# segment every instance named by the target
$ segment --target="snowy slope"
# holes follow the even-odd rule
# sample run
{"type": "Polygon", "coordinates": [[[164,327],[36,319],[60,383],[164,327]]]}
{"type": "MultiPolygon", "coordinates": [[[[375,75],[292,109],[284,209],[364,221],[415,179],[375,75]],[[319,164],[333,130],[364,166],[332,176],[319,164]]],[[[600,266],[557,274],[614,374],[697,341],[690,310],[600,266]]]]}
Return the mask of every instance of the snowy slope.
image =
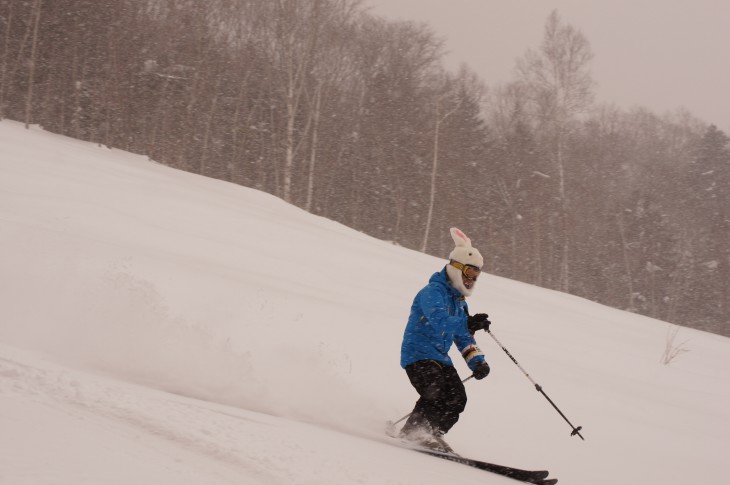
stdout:
{"type": "MultiPolygon", "coordinates": [[[[507,484],[516,482],[396,448],[382,437],[382,423],[409,412],[416,396],[398,365],[400,340],[412,296],[445,261],[384,243],[288,205],[268,194],[176,171],[136,156],[5,122],[0,122],[0,484],[444,484],[507,484]]],[[[570,428],[486,334],[477,336],[494,370],[487,380],[467,383],[470,404],[448,439],[461,454],[525,468],[549,468],[562,484],[629,484],[725,483],[724,462],[730,445],[730,339],[683,328],[678,337],[689,350],[667,366],[659,362],[666,340],[666,323],[603,307],[581,299],[492,276],[481,279],[469,307],[491,314],[494,332],[576,425],[583,425],[586,442],[570,435],[570,428]]],[[[458,355],[453,355],[463,376],[468,374],[458,355]]]]}

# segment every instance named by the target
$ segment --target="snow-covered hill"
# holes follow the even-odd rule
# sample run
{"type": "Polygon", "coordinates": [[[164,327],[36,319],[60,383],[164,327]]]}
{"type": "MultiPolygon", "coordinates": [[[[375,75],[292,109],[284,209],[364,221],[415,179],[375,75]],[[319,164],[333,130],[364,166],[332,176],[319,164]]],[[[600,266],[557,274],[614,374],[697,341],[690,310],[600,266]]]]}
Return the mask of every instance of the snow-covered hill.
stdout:
{"type": "MultiPolygon", "coordinates": [[[[416,396],[398,364],[400,341],[412,297],[446,261],[390,245],[288,205],[268,194],[169,169],[137,156],[2,121],[0,125],[0,484],[338,484],[506,484],[517,482],[394,447],[382,435],[383,422],[409,413],[416,396]]],[[[469,307],[491,314],[495,334],[574,423],[583,426],[582,442],[486,333],[477,337],[494,371],[486,380],[467,382],[468,408],[447,438],[458,452],[490,461],[527,468],[548,468],[564,485],[725,483],[724,461],[730,446],[730,339],[683,328],[677,338],[688,350],[667,366],[659,362],[666,343],[668,324],[591,303],[581,299],[488,275],[481,279],[469,307]]],[[[458,356],[454,356],[463,377],[469,373],[458,356]]]]}

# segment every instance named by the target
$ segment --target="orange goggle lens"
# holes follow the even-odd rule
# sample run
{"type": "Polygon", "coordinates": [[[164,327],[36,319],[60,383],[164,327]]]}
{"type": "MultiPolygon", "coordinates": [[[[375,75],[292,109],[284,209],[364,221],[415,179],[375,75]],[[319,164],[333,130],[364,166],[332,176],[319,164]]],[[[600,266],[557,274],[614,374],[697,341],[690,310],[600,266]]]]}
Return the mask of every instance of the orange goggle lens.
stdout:
{"type": "Polygon", "coordinates": [[[472,280],[476,281],[481,272],[480,268],[472,265],[466,265],[455,261],[451,261],[450,264],[460,270],[465,277],[472,280]]]}

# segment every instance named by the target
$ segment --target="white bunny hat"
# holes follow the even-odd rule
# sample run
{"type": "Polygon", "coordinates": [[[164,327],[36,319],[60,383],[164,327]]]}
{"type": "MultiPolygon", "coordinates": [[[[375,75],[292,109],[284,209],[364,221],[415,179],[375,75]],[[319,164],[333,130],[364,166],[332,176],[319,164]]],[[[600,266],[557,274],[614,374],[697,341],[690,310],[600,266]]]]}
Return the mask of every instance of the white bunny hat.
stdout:
{"type": "Polygon", "coordinates": [[[460,263],[475,266],[481,269],[484,263],[483,258],[479,251],[475,248],[472,247],[471,241],[460,229],[453,227],[450,230],[452,238],[456,244],[454,250],[450,253],[449,258],[460,263]]]}
{"type": "MultiPolygon", "coordinates": [[[[467,265],[475,266],[481,269],[483,265],[483,258],[479,251],[471,245],[471,241],[462,231],[456,228],[450,228],[452,238],[455,243],[455,248],[449,255],[449,259],[467,265]]],[[[447,274],[452,285],[465,297],[471,296],[476,282],[469,288],[466,287],[461,276],[461,270],[449,264],[446,267],[447,274]]]]}

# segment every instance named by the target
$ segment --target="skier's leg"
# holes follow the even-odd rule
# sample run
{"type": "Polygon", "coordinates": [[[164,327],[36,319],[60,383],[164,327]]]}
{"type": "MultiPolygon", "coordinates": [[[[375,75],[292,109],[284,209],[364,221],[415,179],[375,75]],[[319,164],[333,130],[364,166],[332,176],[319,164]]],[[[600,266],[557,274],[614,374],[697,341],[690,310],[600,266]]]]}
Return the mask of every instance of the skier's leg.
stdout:
{"type": "Polygon", "coordinates": [[[446,434],[454,425],[458,421],[460,413],[465,409],[467,398],[466,392],[463,384],[455,368],[453,367],[445,366],[443,370],[443,379],[442,392],[440,402],[441,407],[439,420],[432,423],[438,434],[446,434]]]}
{"type": "Polygon", "coordinates": [[[441,402],[443,398],[444,382],[443,365],[435,361],[428,360],[417,362],[406,367],[406,371],[410,381],[420,396],[410,416],[401,431],[403,435],[419,430],[424,430],[431,433],[441,418],[442,410],[441,402]]]}

